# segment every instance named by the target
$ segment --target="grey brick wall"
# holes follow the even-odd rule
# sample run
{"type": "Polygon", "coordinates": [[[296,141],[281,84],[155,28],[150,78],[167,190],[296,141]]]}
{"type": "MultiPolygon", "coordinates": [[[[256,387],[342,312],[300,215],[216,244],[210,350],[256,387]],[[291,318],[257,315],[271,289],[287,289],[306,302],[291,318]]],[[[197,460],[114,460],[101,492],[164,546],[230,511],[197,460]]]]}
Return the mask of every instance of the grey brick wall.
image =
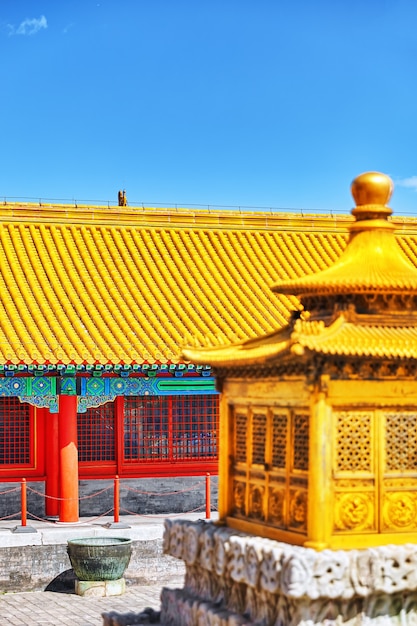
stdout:
{"type": "MultiPolygon", "coordinates": [[[[74,591],[74,576],[67,553],[66,545],[60,545],[29,545],[9,547],[0,547],[0,588],[2,592],[13,592],[49,590],[61,591],[65,590],[74,591]]],[[[132,557],[128,568],[125,573],[126,583],[147,585],[156,584],[172,584],[181,580],[184,573],[184,562],[162,554],[162,539],[143,541],[134,541],[132,545],[132,557]]]]}
{"type": "MultiPolygon", "coordinates": [[[[148,515],[155,514],[184,513],[198,509],[205,512],[205,476],[175,477],[136,479],[120,479],[120,515],[135,514],[148,515]]],[[[102,515],[113,508],[113,480],[89,480],[80,482],[80,517],[89,517],[102,515]]],[[[16,519],[20,519],[20,483],[0,483],[0,519],[17,513],[16,519]],[[17,487],[17,491],[10,491],[17,487]]],[[[28,520],[31,514],[41,518],[45,517],[44,484],[40,482],[28,482],[27,499],[28,520]]],[[[217,508],[217,476],[211,476],[211,502],[213,507],[217,508]]]]}

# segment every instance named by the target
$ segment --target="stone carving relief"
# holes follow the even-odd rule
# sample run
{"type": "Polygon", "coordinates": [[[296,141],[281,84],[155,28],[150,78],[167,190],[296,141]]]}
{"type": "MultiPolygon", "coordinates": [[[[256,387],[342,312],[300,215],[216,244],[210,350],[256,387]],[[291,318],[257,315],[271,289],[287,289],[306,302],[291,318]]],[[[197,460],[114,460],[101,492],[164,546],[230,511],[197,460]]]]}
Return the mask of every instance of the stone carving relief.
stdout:
{"type": "Polygon", "coordinates": [[[364,550],[337,551],[329,550],[317,551],[268,539],[251,536],[208,522],[191,522],[187,520],[170,520],[166,522],[163,544],[164,552],[185,560],[186,566],[185,588],[181,590],[164,590],[162,596],[162,623],[176,625],[216,624],[220,626],[240,625],[281,626],[288,625],[339,624],[355,617],[355,624],[384,626],[388,615],[395,615],[401,625],[417,625],[417,545],[375,547],[364,550]]]}

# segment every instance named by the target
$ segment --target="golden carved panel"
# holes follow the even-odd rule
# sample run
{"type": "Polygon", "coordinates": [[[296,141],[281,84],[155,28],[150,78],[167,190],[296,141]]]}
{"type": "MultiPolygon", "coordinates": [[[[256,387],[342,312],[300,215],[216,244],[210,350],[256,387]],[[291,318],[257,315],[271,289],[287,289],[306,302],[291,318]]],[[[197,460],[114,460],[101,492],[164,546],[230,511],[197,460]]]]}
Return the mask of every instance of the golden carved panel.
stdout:
{"type": "Polygon", "coordinates": [[[375,498],[373,492],[350,492],[346,493],[339,493],[335,494],[335,514],[334,527],[336,531],[358,531],[375,530],[375,498]]]}
{"type": "Polygon", "coordinates": [[[267,521],[273,523],[275,526],[285,528],[285,499],[286,493],[285,489],[269,488],[268,509],[268,517],[267,521]]]}
{"type": "Polygon", "coordinates": [[[417,492],[401,491],[399,492],[385,493],[384,496],[382,510],[383,530],[400,531],[408,531],[417,529],[417,492]]]}
{"type": "Polygon", "coordinates": [[[345,478],[335,481],[337,491],[341,491],[361,490],[367,490],[375,488],[375,478],[363,479],[350,478],[346,479],[345,478]]]}
{"type": "Polygon", "coordinates": [[[306,531],[307,527],[307,491],[301,490],[295,490],[291,489],[289,496],[289,528],[301,531],[306,531]]]}
{"type": "Polygon", "coordinates": [[[385,476],[383,483],[384,489],[391,491],[406,488],[410,490],[417,490],[417,477],[404,477],[386,478],[385,476]]]}
{"type": "Polygon", "coordinates": [[[233,483],[233,509],[232,507],[233,514],[240,516],[244,516],[245,512],[246,492],[246,485],[244,482],[235,480],[233,483]]]}
{"type": "Polygon", "coordinates": [[[254,519],[261,521],[264,521],[265,517],[264,512],[264,500],[265,490],[264,486],[260,485],[249,485],[249,506],[248,517],[254,519]]]}

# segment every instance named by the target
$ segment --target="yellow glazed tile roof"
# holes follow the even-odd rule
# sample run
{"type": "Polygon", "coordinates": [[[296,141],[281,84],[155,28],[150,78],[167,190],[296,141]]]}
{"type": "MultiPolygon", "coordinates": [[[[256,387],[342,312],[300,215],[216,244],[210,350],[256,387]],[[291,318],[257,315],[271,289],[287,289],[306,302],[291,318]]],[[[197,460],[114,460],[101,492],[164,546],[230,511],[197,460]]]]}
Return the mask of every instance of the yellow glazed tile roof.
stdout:
{"type": "MultiPolygon", "coordinates": [[[[44,206],[7,204],[0,206],[0,364],[112,363],[178,362],[180,349],[191,335],[201,345],[242,341],[272,332],[285,326],[292,311],[300,306],[295,296],[272,294],[271,285],[283,279],[293,279],[325,269],[339,257],[346,245],[350,217],[333,217],[223,211],[162,210],[149,208],[44,206]]],[[[417,260],[417,220],[399,220],[401,246],[412,263],[417,260]]]]}
{"type": "Polygon", "coordinates": [[[299,231],[300,223],[294,216],[198,211],[162,211],[155,209],[107,208],[3,205],[0,210],[0,363],[109,363],[178,362],[179,347],[190,334],[202,341],[219,337],[225,341],[248,338],[283,325],[298,301],[294,298],[278,298],[270,292],[269,286],[281,276],[295,276],[324,267],[329,257],[336,258],[344,246],[346,231],[343,219],[336,226],[324,218],[313,218],[317,232],[309,237],[299,231]],[[311,237],[326,243],[311,254],[311,237]],[[322,224],[333,234],[321,233],[322,224]]]}

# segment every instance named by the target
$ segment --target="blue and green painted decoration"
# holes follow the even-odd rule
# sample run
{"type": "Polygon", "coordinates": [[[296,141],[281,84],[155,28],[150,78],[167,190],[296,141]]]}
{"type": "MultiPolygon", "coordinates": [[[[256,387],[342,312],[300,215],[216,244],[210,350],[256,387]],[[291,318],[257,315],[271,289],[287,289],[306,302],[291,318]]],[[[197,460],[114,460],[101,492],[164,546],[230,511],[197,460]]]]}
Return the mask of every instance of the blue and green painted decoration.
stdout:
{"type": "Polygon", "coordinates": [[[199,367],[183,365],[177,366],[142,365],[142,366],[110,366],[91,366],[91,370],[87,370],[90,376],[82,376],[82,369],[78,366],[53,366],[56,370],[51,372],[50,366],[25,366],[25,371],[18,366],[0,366],[0,396],[17,396],[22,401],[38,407],[47,407],[53,413],[58,412],[58,395],[78,395],[78,412],[85,412],[89,407],[97,406],[113,400],[118,396],[147,396],[216,394],[215,380],[209,367],[199,367]],[[114,374],[118,376],[103,376],[103,374],[114,374]]]}

